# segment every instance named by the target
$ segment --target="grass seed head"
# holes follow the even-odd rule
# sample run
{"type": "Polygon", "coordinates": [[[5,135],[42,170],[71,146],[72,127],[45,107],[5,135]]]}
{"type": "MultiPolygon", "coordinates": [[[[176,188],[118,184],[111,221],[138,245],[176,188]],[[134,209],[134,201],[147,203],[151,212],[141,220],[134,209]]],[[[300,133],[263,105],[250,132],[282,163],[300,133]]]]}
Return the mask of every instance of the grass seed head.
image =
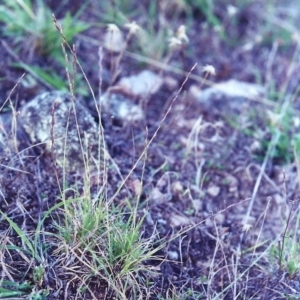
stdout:
{"type": "Polygon", "coordinates": [[[206,75],[211,75],[215,76],[216,75],[216,71],[214,67],[211,65],[207,65],[202,68],[202,72],[208,74],[206,75]]]}
{"type": "Polygon", "coordinates": [[[169,47],[172,49],[176,49],[182,46],[183,43],[182,42],[179,38],[175,37],[171,37],[169,40],[169,47]]]}
{"type": "Polygon", "coordinates": [[[133,22],[125,24],[124,26],[129,30],[129,34],[132,35],[136,34],[141,28],[140,27],[134,20],[133,22]]]}
{"type": "Polygon", "coordinates": [[[189,43],[189,39],[186,33],[186,26],[184,25],[180,25],[178,29],[177,28],[176,36],[182,43],[187,44],[189,43]]]}
{"type": "Polygon", "coordinates": [[[122,51],[124,47],[124,40],[123,35],[118,26],[114,24],[108,24],[107,31],[104,38],[104,47],[110,51],[115,52],[122,52],[122,51]]]}

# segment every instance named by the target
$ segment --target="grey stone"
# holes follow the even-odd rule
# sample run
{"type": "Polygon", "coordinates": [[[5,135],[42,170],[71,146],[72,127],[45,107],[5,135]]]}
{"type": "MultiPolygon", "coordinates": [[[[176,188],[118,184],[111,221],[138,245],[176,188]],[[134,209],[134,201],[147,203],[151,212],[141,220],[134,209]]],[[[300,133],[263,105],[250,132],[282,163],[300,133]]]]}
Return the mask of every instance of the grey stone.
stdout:
{"type": "Polygon", "coordinates": [[[37,144],[41,143],[45,146],[45,150],[53,155],[58,166],[65,168],[66,172],[81,172],[89,166],[94,169],[98,169],[104,156],[104,146],[103,135],[100,127],[95,121],[87,108],[76,99],[73,102],[70,93],[60,92],[47,92],[36,97],[21,108],[19,119],[32,144],[37,144]]]}
{"type": "Polygon", "coordinates": [[[134,103],[132,99],[122,93],[117,92],[113,92],[107,91],[100,99],[101,107],[110,117],[114,117],[115,119],[120,121],[125,124],[132,122],[140,121],[144,119],[144,113],[140,106],[134,103]]]}
{"type": "Polygon", "coordinates": [[[210,110],[215,108],[221,111],[227,112],[229,111],[236,112],[240,112],[243,104],[250,99],[254,100],[265,95],[265,90],[263,86],[256,84],[238,81],[233,79],[225,82],[218,83],[213,86],[203,90],[200,90],[197,86],[193,86],[190,88],[190,92],[197,100],[203,109],[210,110]]]}

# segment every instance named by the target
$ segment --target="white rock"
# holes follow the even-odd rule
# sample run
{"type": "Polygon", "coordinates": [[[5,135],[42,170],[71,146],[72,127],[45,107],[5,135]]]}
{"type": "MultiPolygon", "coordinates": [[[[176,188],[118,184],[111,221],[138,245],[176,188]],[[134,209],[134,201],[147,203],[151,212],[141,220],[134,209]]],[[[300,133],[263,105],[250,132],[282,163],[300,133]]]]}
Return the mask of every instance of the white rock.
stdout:
{"type": "Polygon", "coordinates": [[[192,96],[196,98],[199,103],[206,109],[214,107],[221,108],[228,108],[240,111],[243,103],[248,99],[256,99],[257,97],[261,97],[265,94],[265,90],[263,86],[256,84],[238,81],[233,79],[225,82],[218,83],[213,86],[203,90],[201,90],[196,86],[191,86],[189,91],[192,96]]]}
{"type": "Polygon", "coordinates": [[[207,192],[206,190],[207,194],[208,194],[213,197],[215,197],[219,195],[220,191],[220,187],[213,184],[212,184],[207,188],[207,192]]]}
{"type": "Polygon", "coordinates": [[[121,79],[119,83],[117,85],[124,89],[129,93],[130,93],[135,96],[145,96],[153,94],[155,94],[159,89],[163,83],[163,79],[160,76],[149,70],[145,70],[141,72],[141,73],[127,77],[121,79]]]}
{"type": "Polygon", "coordinates": [[[168,258],[173,261],[177,261],[179,259],[179,255],[177,251],[168,251],[168,258]]]}

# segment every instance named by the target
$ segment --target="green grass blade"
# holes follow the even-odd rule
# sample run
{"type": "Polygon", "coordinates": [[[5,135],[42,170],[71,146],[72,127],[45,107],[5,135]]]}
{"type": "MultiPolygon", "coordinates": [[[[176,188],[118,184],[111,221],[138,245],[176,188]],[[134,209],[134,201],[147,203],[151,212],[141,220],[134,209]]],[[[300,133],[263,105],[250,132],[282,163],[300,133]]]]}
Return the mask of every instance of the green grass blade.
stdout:
{"type": "Polygon", "coordinates": [[[0,210],[0,213],[3,217],[10,225],[18,235],[26,246],[27,246],[31,253],[32,257],[34,257],[36,260],[40,262],[40,259],[36,254],[35,250],[32,244],[28,238],[25,234],[16,223],[12,220],[4,213],[0,210]]]}

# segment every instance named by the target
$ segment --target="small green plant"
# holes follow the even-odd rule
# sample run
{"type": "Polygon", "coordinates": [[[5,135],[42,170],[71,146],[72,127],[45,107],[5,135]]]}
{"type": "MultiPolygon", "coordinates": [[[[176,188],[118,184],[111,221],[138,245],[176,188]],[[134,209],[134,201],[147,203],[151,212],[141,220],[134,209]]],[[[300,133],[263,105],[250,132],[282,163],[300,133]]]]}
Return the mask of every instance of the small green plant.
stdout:
{"type": "Polygon", "coordinates": [[[99,11],[101,18],[101,20],[105,22],[106,23],[113,23],[119,26],[120,26],[136,16],[140,13],[136,7],[132,2],[131,0],[115,0],[113,1],[100,1],[97,3],[99,6],[99,11]]]}
{"type": "MultiPolygon", "coordinates": [[[[269,251],[269,260],[273,266],[277,265],[279,270],[283,270],[287,272],[291,278],[300,272],[300,245],[299,240],[297,236],[298,229],[300,219],[297,216],[296,224],[292,224],[295,205],[297,201],[290,201],[290,203],[286,202],[281,209],[282,220],[284,221],[284,227],[281,239],[278,243],[278,245],[272,245],[269,251]],[[293,234],[291,229],[291,225],[294,225],[295,234],[293,234]]],[[[286,188],[284,183],[284,189],[286,194],[286,188]]],[[[284,175],[284,180],[285,182],[285,173],[284,175]]]]}
{"type": "Polygon", "coordinates": [[[42,284],[43,278],[45,272],[45,268],[41,265],[37,266],[36,266],[33,272],[33,279],[34,283],[40,286],[42,284]]]}
{"type": "Polygon", "coordinates": [[[191,288],[189,288],[185,291],[180,291],[175,288],[167,291],[167,293],[163,295],[161,294],[156,295],[157,299],[162,300],[183,300],[196,299],[194,300],[201,299],[205,299],[202,297],[204,297],[203,293],[200,293],[191,288]]]}
{"type": "MultiPolygon", "coordinates": [[[[42,283],[42,278],[45,271],[43,267],[39,266],[34,269],[33,274],[33,282],[25,281],[21,283],[15,282],[11,280],[0,280],[0,298],[3,299],[14,297],[18,297],[27,296],[26,300],[27,299],[38,300],[46,300],[49,293],[49,291],[43,289],[39,290],[38,289],[42,283]]],[[[12,250],[16,247],[12,247],[8,250],[12,250]]]]}
{"type": "Polygon", "coordinates": [[[30,284],[26,281],[20,284],[12,281],[0,281],[0,298],[3,299],[9,299],[13,298],[16,299],[16,297],[28,297],[25,299],[34,300],[46,300],[48,295],[49,295],[49,291],[44,290],[36,291],[33,285],[30,284]]]}
{"type": "Polygon", "coordinates": [[[269,253],[269,260],[272,266],[277,266],[281,270],[286,271],[290,277],[295,276],[300,270],[300,260],[299,256],[300,252],[300,244],[291,237],[287,235],[281,241],[278,245],[274,245],[270,248],[269,253]]]}
{"type": "Polygon", "coordinates": [[[191,1],[187,1],[192,7],[198,9],[204,15],[206,19],[209,24],[216,28],[220,28],[222,25],[221,21],[219,19],[216,15],[214,11],[214,6],[216,5],[216,1],[202,0],[189,0],[191,1]]]}
{"type": "Polygon", "coordinates": [[[48,297],[49,293],[48,291],[41,290],[39,291],[33,291],[29,296],[29,300],[47,300],[47,295],[48,297]]]}
{"type": "Polygon", "coordinates": [[[286,240],[286,249],[289,249],[286,257],[286,267],[288,274],[292,277],[297,273],[300,271],[300,261],[299,257],[300,251],[300,244],[292,240],[288,240],[287,242],[286,240]]]}
{"type": "MultiPolygon", "coordinates": [[[[125,25],[129,31],[125,39],[125,42],[122,48],[124,49],[119,56],[123,56],[123,53],[127,48],[129,44],[135,52],[139,52],[144,56],[146,60],[150,60],[160,61],[165,58],[164,64],[168,65],[170,52],[172,55],[175,47],[171,47],[171,52],[168,45],[170,44],[169,40],[177,34],[174,34],[174,28],[178,27],[177,20],[175,24],[175,18],[166,22],[160,21],[168,18],[167,17],[168,12],[166,3],[160,5],[155,1],[150,1],[149,4],[144,7],[147,13],[147,18],[139,20],[139,22],[131,21],[135,15],[143,14],[144,12],[140,7],[128,10],[132,6],[126,1],[115,1],[112,3],[104,2],[100,4],[100,10],[104,12],[99,14],[102,22],[108,23],[108,29],[113,24],[114,27],[120,28],[125,25]],[[135,32],[136,38],[132,40],[130,39],[133,32],[135,32]],[[139,26],[138,30],[133,30],[134,25],[136,29],[138,24],[139,26]]],[[[186,40],[179,48],[182,50],[187,42],[186,40]]],[[[180,42],[180,37],[177,36],[177,42],[180,42]]]]}
{"type": "MultiPolygon", "coordinates": [[[[31,239],[26,232],[25,232],[10,218],[0,210],[0,214],[2,215],[3,219],[7,221],[11,227],[17,234],[22,241],[23,245],[25,245],[25,247],[21,248],[22,247],[14,246],[10,247],[10,250],[14,250],[23,252],[30,255],[36,262],[40,263],[42,259],[41,258],[38,252],[38,241],[35,239],[33,242],[31,239]]],[[[0,250],[4,250],[2,249],[0,248],[0,250]]]]}
{"type": "Polygon", "coordinates": [[[168,47],[167,49],[168,44],[167,39],[168,41],[168,34],[166,29],[161,29],[157,31],[149,25],[147,30],[142,30],[139,35],[137,43],[138,48],[143,55],[148,58],[151,58],[155,60],[161,60],[167,53],[168,47]]]}
{"type": "Polygon", "coordinates": [[[260,148],[257,152],[257,158],[261,161],[264,157],[267,150],[268,152],[269,145],[276,136],[276,143],[273,147],[270,157],[277,163],[281,164],[290,163],[294,158],[294,149],[298,147],[300,140],[300,134],[296,131],[298,131],[298,125],[295,124],[297,117],[294,110],[289,106],[285,105],[286,107],[285,111],[282,113],[268,111],[268,119],[266,123],[266,127],[264,131],[260,131],[259,136],[255,137],[261,140],[260,144],[260,148]]]}
{"type": "Polygon", "coordinates": [[[263,37],[262,42],[263,45],[272,45],[276,41],[280,42],[278,46],[288,48],[292,41],[293,41],[294,35],[297,31],[296,23],[297,25],[297,20],[293,14],[288,14],[284,17],[288,18],[288,22],[283,21],[283,20],[276,5],[275,6],[273,1],[266,1],[266,8],[268,12],[269,17],[266,18],[262,28],[261,29],[261,33],[263,37]]]}
{"type": "Polygon", "coordinates": [[[16,283],[17,282],[2,280],[4,281],[0,281],[0,298],[2,299],[14,297],[19,297],[27,295],[29,295],[30,291],[32,290],[32,286],[27,282],[23,282],[22,284],[16,283]]]}
{"type": "MultiPolygon", "coordinates": [[[[136,209],[132,209],[129,203],[126,207],[122,209],[113,207],[113,205],[107,205],[107,202],[99,200],[94,202],[89,198],[77,198],[65,201],[64,206],[66,219],[58,228],[66,249],[61,251],[68,251],[74,247],[78,248],[78,251],[85,253],[85,264],[90,266],[90,275],[95,274],[100,275],[115,292],[120,295],[124,295],[125,290],[129,288],[135,293],[137,293],[139,273],[142,271],[148,273],[147,267],[143,265],[143,262],[152,257],[157,250],[152,249],[152,244],[146,240],[142,240],[140,231],[144,218],[137,221],[137,213],[136,209]]],[[[82,262],[83,258],[78,258],[74,255],[74,264],[82,262]]]]}
{"type": "Polygon", "coordinates": [[[215,6],[219,5],[218,4],[217,1],[213,0],[185,0],[184,3],[183,9],[187,14],[189,20],[193,19],[193,15],[196,11],[197,12],[201,14],[203,18],[204,23],[205,22],[214,29],[222,40],[227,41],[225,31],[224,24],[223,24],[221,19],[219,18],[215,12],[215,6]]]}
{"type": "MultiPolygon", "coordinates": [[[[37,0],[34,4],[32,0],[21,0],[15,1],[7,0],[3,0],[3,4],[0,7],[0,20],[4,25],[1,30],[2,35],[12,37],[17,43],[21,41],[28,49],[33,49],[38,53],[43,56],[51,55],[54,58],[61,55],[61,42],[52,21],[52,11],[45,5],[44,1],[37,0]]],[[[61,21],[67,41],[71,42],[74,37],[79,33],[87,29],[90,26],[67,13],[61,21]]]]}
{"type": "MultiPolygon", "coordinates": [[[[23,69],[29,73],[33,80],[37,80],[49,88],[52,89],[68,92],[69,88],[68,84],[65,79],[61,76],[52,68],[43,68],[22,63],[13,63],[12,66],[23,69]]],[[[82,75],[80,74],[76,74],[75,83],[74,93],[84,96],[88,96],[88,91],[86,86],[84,83],[82,75]]]]}
{"type": "MultiPolygon", "coordinates": [[[[289,232],[289,228],[291,224],[292,220],[293,209],[295,205],[296,201],[292,201],[290,205],[286,204],[283,208],[282,216],[283,214],[283,219],[287,218],[286,219],[286,223],[282,237],[282,239],[279,245],[279,269],[286,269],[288,273],[291,277],[300,271],[300,260],[299,255],[300,245],[296,236],[296,235],[292,236],[289,232]]],[[[296,226],[297,227],[298,223],[296,226]]]]}
{"type": "MultiPolygon", "coordinates": [[[[38,234],[39,230],[37,230],[35,238],[30,238],[27,232],[25,232],[10,218],[0,210],[2,217],[10,226],[13,229],[24,246],[20,247],[15,245],[4,246],[0,246],[1,255],[5,256],[7,255],[11,256],[16,254],[16,253],[20,254],[20,259],[24,259],[24,263],[28,263],[30,261],[39,265],[34,268],[28,268],[28,272],[32,274],[32,281],[24,281],[20,283],[16,282],[12,280],[0,280],[0,298],[2,299],[6,298],[26,296],[30,299],[40,300],[44,300],[49,293],[49,292],[44,290],[40,288],[42,284],[45,271],[44,267],[41,265],[42,257],[40,254],[44,255],[45,251],[38,246],[39,242],[40,234],[38,234]]],[[[38,226],[40,228],[42,225],[42,221],[38,226]]],[[[6,271],[9,268],[5,267],[6,271]]]]}

